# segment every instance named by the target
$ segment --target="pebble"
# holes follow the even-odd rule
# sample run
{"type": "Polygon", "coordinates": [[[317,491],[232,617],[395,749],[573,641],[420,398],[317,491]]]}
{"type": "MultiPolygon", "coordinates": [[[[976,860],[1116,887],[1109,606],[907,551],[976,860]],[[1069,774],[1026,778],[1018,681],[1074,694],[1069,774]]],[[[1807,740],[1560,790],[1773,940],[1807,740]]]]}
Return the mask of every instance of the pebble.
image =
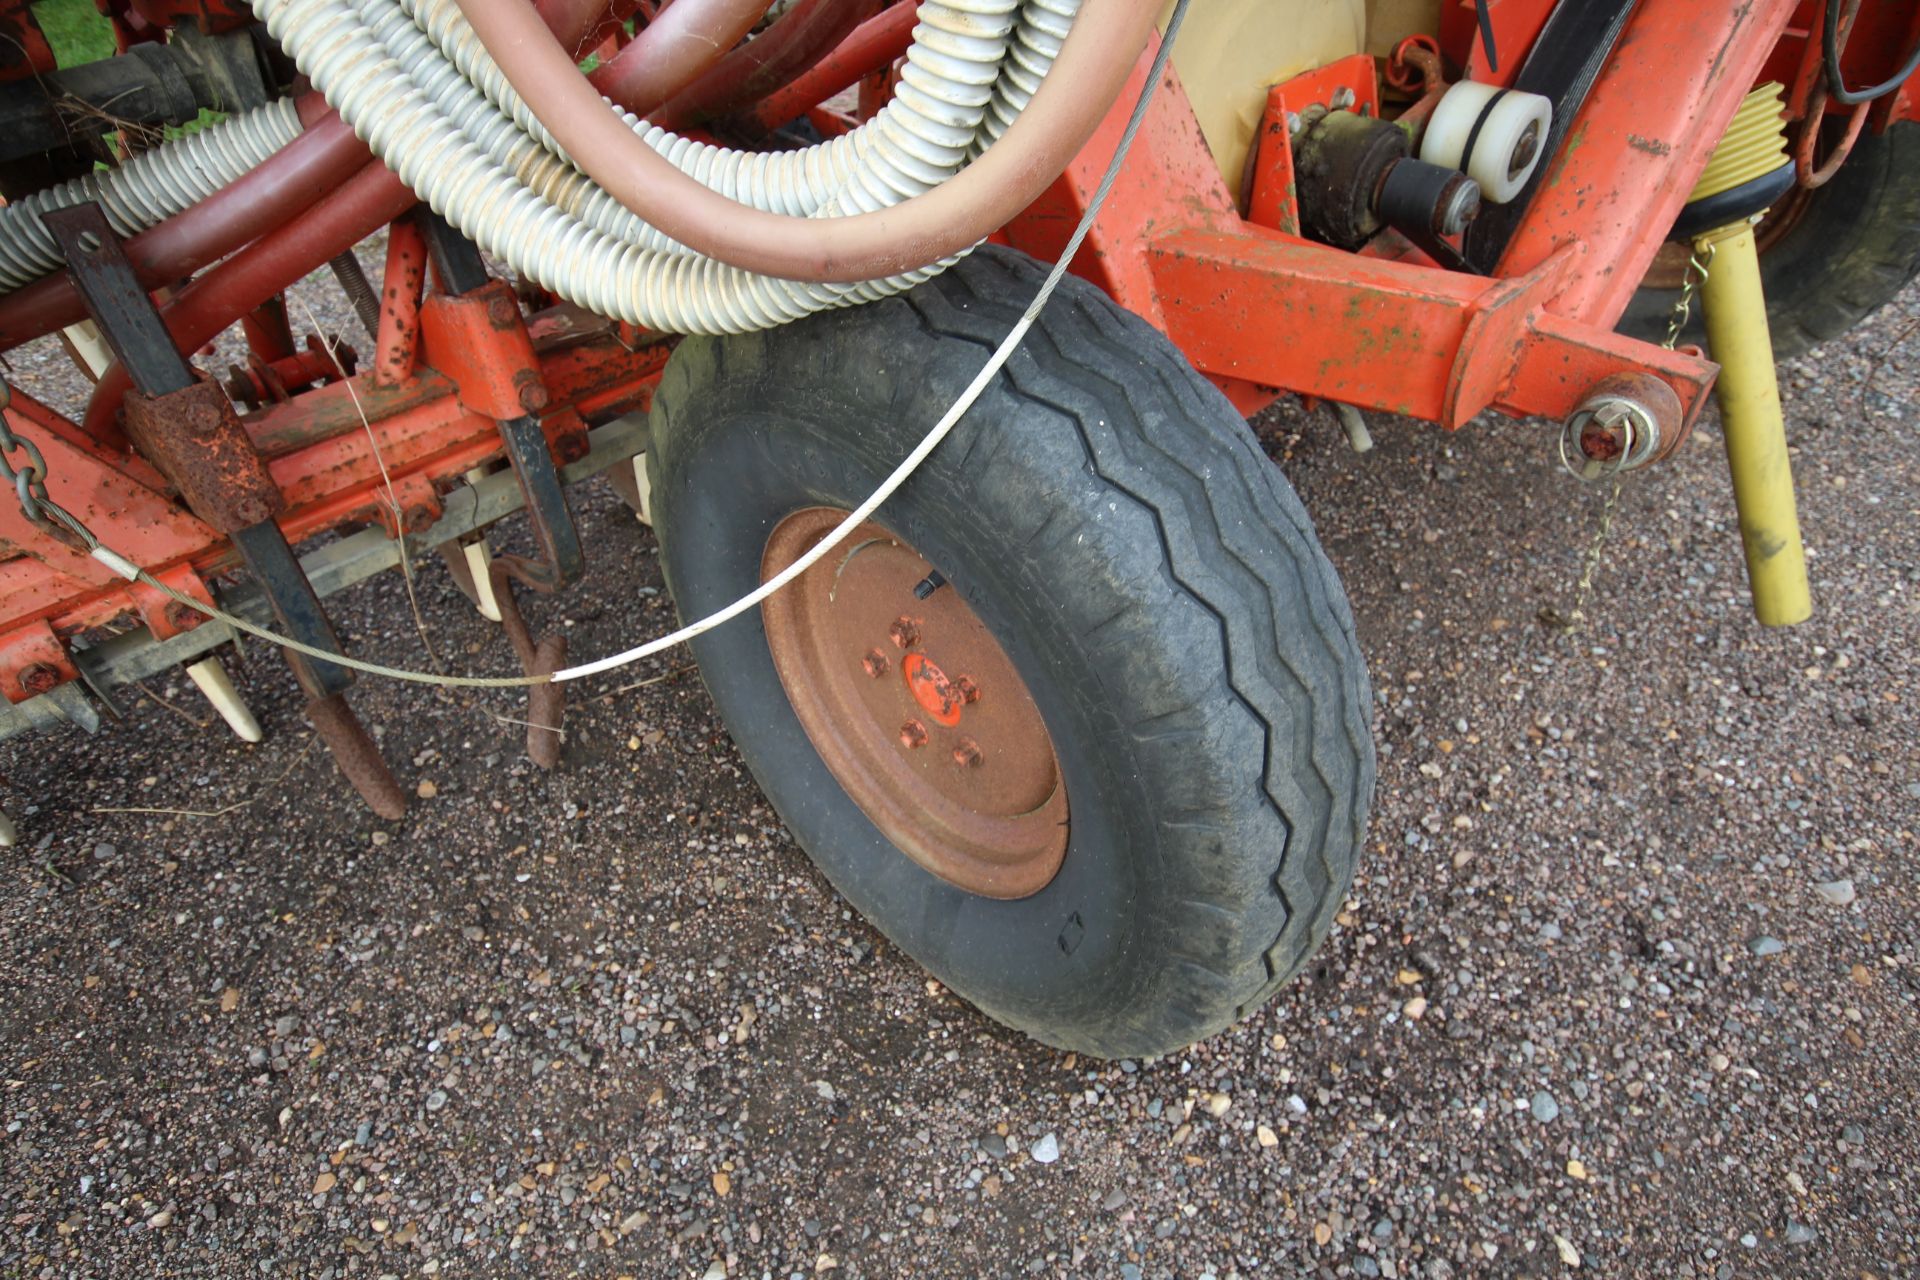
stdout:
{"type": "Polygon", "coordinates": [[[1849,877],[1815,884],[1815,890],[1823,900],[1836,907],[1845,907],[1853,903],[1856,897],[1856,890],[1853,882],[1849,877]]]}
{"type": "Polygon", "coordinates": [[[1542,1123],[1550,1123],[1560,1115],[1560,1107],[1553,1095],[1545,1090],[1539,1090],[1533,1094],[1529,1104],[1529,1109],[1534,1119],[1542,1123]]]}
{"type": "Polygon", "coordinates": [[[1031,1146],[1029,1153],[1034,1161],[1041,1164],[1050,1164],[1059,1159],[1060,1151],[1057,1136],[1050,1131],[1031,1146]]]}
{"type": "Polygon", "coordinates": [[[1005,1138],[997,1133],[990,1133],[980,1140],[979,1146],[986,1154],[996,1159],[1005,1158],[1009,1150],[1008,1144],[1005,1138]]]}
{"type": "Polygon", "coordinates": [[[1755,957],[1767,957],[1779,954],[1786,950],[1785,944],[1778,939],[1768,935],[1760,935],[1751,939],[1748,943],[1748,948],[1755,957]]]}
{"type": "Polygon", "coordinates": [[[425,1098],[425,1107],[430,1112],[438,1112],[448,1103],[448,1095],[442,1090],[435,1089],[425,1098]]]}
{"type": "Polygon", "coordinates": [[[1788,1243],[1798,1245],[1810,1244],[1816,1241],[1819,1237],[1818,1231],[1813,1227],[1790,1219],[1785,1236],[1788,1243]]]}

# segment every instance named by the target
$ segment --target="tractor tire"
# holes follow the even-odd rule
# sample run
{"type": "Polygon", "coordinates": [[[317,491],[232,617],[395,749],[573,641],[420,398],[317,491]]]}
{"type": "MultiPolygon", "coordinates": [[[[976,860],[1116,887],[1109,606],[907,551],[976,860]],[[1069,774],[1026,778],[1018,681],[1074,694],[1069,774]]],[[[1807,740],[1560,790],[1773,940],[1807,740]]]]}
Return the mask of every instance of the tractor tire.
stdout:
{"type": "MultiPolygon", "coordinates": [[[[1323,940],[1352,877],[1375,777],[1368,682],[1345,595],[1296,497],[1231,406],[1160,333],[1069,276],[1008,365],[943,444],[864,529],[763,606],[691,642],[706,684],[746,763],[789,829],[836,888],[901,949],[990,1016],[1056,1047],[1112,1058],[1168,1053],[1214,1033],[1262,1006],[1323,940]],[[931,816],[959,792],[957,825],[1003,823],[1008,847],[970,847],[931,816]],[[942,701],[914,682],[946,661],[941,691],[969,686],[952,654],[994,676],[942,701]],[[926,798],[925,808],[889,806],[889,787],[926,798]]],[[[1039,287],[1042,269],[1011,250],[986,246],[913,293],[754,334],[682,342],[654,401],[649,477],[665,577],[682,618],[700,618],[754,588],[870,494],[957,397],[1039,287]]]]}
{"type": "MultiPolygon", "coordinates": [[[[1769,324],[1776,358],[1788,359],[1845,334],[1880,310],[1920,273],[1920,123],[1900,121],[1881,134],[1864,132],[1833,178],[1823,187],[1792,193],[1768,218],[1781,217],[1785,225],[1772,234],[1765,219],[1758,229],[1769,324]]],[[[1655,343],[1665,339],[1677,288],[1644,286],[1634,295],[1618,327],[1621,332],[1655,343]]],[[[1697,304],[1679,340],[1705,345],[1705,329],[1697,304]]]]}

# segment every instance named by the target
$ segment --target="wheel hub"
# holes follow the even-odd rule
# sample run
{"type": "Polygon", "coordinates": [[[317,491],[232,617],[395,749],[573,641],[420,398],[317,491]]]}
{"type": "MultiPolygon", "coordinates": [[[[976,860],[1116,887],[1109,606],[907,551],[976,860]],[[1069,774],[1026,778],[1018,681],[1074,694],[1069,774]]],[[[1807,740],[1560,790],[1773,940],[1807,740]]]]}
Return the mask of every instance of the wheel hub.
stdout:
{"type": "MultiPolygon", "coordinates": [[[[921,555],[878,523],[869,521],[835,551],[761,606],[775,668],[799,720],[832,774],[875,825],[914,862],[961,888],[992,898],[1022,898],[1044,887],[1058,870],[1068,845],[1067,802],[1055,751],[1039,712],[1012,662],[956,590],[927,586],[945,581],[921,555]]],[[[762,557],[763,581],[795,561],[846,517],[844,511],[816,507],[791,514],[774,529],[762,557]]]]}

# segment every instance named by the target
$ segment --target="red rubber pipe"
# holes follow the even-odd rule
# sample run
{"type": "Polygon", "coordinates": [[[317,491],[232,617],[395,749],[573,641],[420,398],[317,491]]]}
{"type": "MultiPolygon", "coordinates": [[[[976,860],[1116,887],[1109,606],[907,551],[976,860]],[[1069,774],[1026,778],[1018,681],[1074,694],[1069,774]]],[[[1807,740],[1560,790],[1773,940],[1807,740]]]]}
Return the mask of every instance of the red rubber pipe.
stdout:
{"type": "Polygon", "coordinates": [[[730,51],[717,63],[647,116],[651,122],[670,129],[682,129],[742,110],[784,87],[837,48],[876,7],[875,0],[802,0],[762,34],[730,51]]]}
{"type": "MultiPolygon", "coordinates": [[[[331,115],[232,185],[144,235],[169,227],[174,253],[213,261],[252,239],[248,247],[186,287],[162,310],[179,350],[192,352],[257,306],[403,214],[417,201],[410,190],[335,117],[331,115]],[[292,203],[306,211],[283,223],[293,210],[276,208],[273,217],[246,217],[248,201],[274,201],[274,184],[289,181],[297,162],[306,176],[322,158],[331,166],[357,160],[358,170],[323,185],[331,191],[309,204],[310,197],[292,203]],[[297,144],[317,133],[321,137],[294,161],[286,159],[297,144]],[[278,228],[254,240],[262,227],[276,224],[278,228]]],[[[553,27],[551,39],[571,44],[592,30],[608,7],[605,0],[540,0],[536,13],[553,27]]],[[[99,440],[117,435],[116,418],[130,383],[117,363],[104,372],[89,401],[84,426],[99,440]]]]}
{"type": "MultiPolygon", "coordinates": [[[[328,113],[273,157],[202,202],[125,241],[124,250],[144,288],[151,289],[180,280],[315,204],[370,162],[368,151],[337,116],[328,113]]],[[[9,348],[86,318],[86,308],[68,274],[52,274],[0,300],[0,349],[9,348]]]]}
{"type": "MultiPolygon", "coordinates": [[[[178,348],[191,352],[215,337],[229,325],[337,255],[405,213],[415,202],[415,196],[393,172],[378,164],[363,167],[331,196],[257,240],[225,262],[187,285],[162,310],[178,348]]],[[[104,438],[115,430],[114,420],[130,383],[121,366],[115,363],[101,378],[88,405],[84,427],[94,438],[104,438]]]]}
{"type": "MultiPolygon", "coordinates": [[[[587,77],[592,89],[639,115],[645,115],[721,60],[765,15],[771,0],[676,0],[638,32],[622,51],[587,77]]],[[[523,8],[522,0],[498,0],[523,8]]],[[[530,26],[522,29],[530,36],[539,34],[530,26]]],[[[604,105],[596,109],[606,115],[604,105]]]]}
{"type": "Polygon", "coordinates": [[[519,0],[459,0],[460,8],[506,78],[570,156],[628,210],[693,251],[742,269],[799,281],[856,282],[911,270],[972,247],[1029,205],[1077,153],[1111,105],[1146,44],[1162,0],[1086,0],[1052,68],[1027,108],[995,145],[950,180],[888,209],[846,217],[802,218],[761,211],[706,187],[651,148],[608,108],[533,12],[519,0]]]}
{"type": "Polygon", "coordinates": [[[915,4],[910,0],[892,5],[856,27],[843,42],[784,87],[765,96],[748,118],[761,129],[772,130],[802,116],[811,108],[858,83],[867,76],[891,67],[909,48],[917,17],[915,4]]]}

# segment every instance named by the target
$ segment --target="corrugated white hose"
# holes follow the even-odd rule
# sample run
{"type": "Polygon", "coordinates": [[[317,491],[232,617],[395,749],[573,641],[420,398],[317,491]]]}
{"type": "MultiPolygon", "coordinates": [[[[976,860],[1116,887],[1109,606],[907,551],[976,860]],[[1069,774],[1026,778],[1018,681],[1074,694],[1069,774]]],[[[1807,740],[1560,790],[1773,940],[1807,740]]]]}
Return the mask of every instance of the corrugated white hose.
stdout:
{"type": "MultiPolygon", "coordinates": [[[[874,493],[818,543],[778,575],[722,609],[673,632],[610,657],[539,676],[453,676],[394,667],[352,658],[284,637],[178,591],[98,540],[78,522],[69,525],[92,549],[94,557],[128,579],[140,581],[194,610],[272,643],[367,673],[415,683],[473,687],[518,687],[571,680],[617,668],[669,649],[722,625],[764,601],[821,560],[878,510],[938,447],[1014,353],[1062,279],[1100,211],[1128,155],[1165,68],[1190,0],[1176,0],[1156,56],[1116,149],[1079,222],[1031,302],[956,401],[874,493]]],[[[67,522],[66,512],[53,506],[50,513],[67,522]]]]}
{"type": "MultiPolygon", "coordinates": [[[[479,116],[474,97],[437,70],[437,62],[452,63],[429,39],[423,49],[394,24],[370,25],[352,0],[260,0],[255,9],[342,116],[403,179],[456,227],[525,277],[590,310],[667,332],[734,333],[786,323],[804,314],[902,290],[931,274],[927,268],[863,286],[809,284],[756,275],[673,249],[641,249],[542,199],[487,151],[505,147],[514,158],[523,154],[496,124],[512,110],[479,116]],[[434,100],[445,98],[455,115],[434,100]]],[[[885,208],[955,173],[972,147],[1000,74],[1012,18],[1011,0],[929,0],[909,62],[911,75],[894,114],[876,120],[871,147],[847,146],[859,165],[822,210],[885,208]]],[[[693,175],[719,189],[758,168],[741,153],[697,147],[663,134],[665,153],[691,158],[693,175]]],[[[481,53],[468,53],[478,83],[488,82],[481,53]]],[[[453,18],[434,19],[453,31],[453,18]]]]}
{"type": "Polygon", "coordinates": [[[124,237],[143,231],[199,202],[244,175],[301,134],[302,128],[294,100],[284,99],[218,123],[150,150],[115,168],[93,171],[0,208],[0,294],[11,292],[65,265],[63,253],[39,220],[44,213],[90,201],[99,202],[113,231],[124,237]]]}
{"type": "MultiPolygon", "coordinates": [[[[804,216],[883,207],[945,181],[980,147],[984,105],[1003,76],[1014,5],[1008,0],[950,0],[923,5],[896,97],[873,120],[841,138],[798,151],[758,153],[719,148],[685,139],[622,113],[629,128],[683,171],[733,199],[775,212],[804,216]]],[[[380,33],[388,51],[501,168],[560,208],[627,243],[679,253],[689,252],[637,218],[575,168],[503,77],[452,0],[398,0],[447,61],[435,65],[410,33],[396,27],[384,0],[355,0],[362,16],[380,33]],[[480,98],[522,127],[515,138],[487,120],[480,98]],[[529,142],[538,142],[548,155],[531,153],[529,142]]],[[[774,286],[804,293],[811,310],[884,296],[925,280],[956,258],[883,280],[854,285],[774,286]]],[[[1065,0],[1070,15],[1079,0],[1065,0]]]]}

